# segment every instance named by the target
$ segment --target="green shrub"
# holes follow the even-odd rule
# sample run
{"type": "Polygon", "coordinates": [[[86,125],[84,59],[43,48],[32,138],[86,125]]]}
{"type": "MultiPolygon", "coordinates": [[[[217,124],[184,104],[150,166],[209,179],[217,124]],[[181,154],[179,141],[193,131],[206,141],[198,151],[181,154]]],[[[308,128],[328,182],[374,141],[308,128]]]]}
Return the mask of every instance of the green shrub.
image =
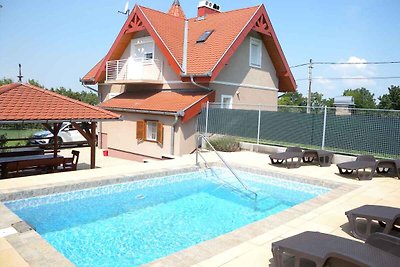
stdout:
{"type": "Polygon", "coordinates": [[[210,141],[211,145],[218,151],[227,152],[235,152],[239,150],[240,148],[239,142],[234,137],[224,136],[225,137],[220,137],[212,138],[210,141]]]}

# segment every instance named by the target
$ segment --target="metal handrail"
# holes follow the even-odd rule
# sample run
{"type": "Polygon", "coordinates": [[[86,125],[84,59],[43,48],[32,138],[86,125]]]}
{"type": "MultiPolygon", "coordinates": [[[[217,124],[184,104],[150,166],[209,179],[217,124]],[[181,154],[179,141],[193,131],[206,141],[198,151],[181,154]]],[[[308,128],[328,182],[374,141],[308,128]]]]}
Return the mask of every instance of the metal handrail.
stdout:
{"type": "MultiPolygon", "coordinates": [[[[206,142],[209,146],[216,154],[223,163],[234,176],[237,179],[244,189],[253,194],[254,194],[255,198],[255,200],[257,200],[258,194],[255,192],[251,190],[244,184],[236,173],[229,165],[220,154],[213,146],[205,136],[201,134],[199,134],[199,141],[202,139],[206,141],[206,142]]],[[[201,157],[207,165],[207,162],[203,156],[200,153],[198,146],[197,145],[196,154],[196,165],[199,165],[198,158],[199,154],[201,157]]]]}

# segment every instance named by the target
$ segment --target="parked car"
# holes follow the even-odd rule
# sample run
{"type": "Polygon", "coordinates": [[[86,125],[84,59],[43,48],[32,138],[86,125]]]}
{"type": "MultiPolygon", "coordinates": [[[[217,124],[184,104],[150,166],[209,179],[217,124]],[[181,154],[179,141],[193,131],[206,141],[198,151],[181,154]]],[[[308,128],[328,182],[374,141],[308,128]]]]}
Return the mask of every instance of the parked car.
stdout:
{"type": "MultiPolygon", "coordinates": [[[[75,144],[79,145],[86,144],[87,140],[82,136],[80,132],[73,127],[71,123],[63,123],[61,127],[60,131],[58,135],[58,143],[59,145],[66,144],[75,144]]],[[[33,140],[29,140],[31,144],[46,145],[54,143],[54,137],[53,135],[50,131],[46,130],[44,131],[37,132],[32,135],[33,140]],[[35,138],[48,138],[46,139],[33,139],[35,138]]]]}

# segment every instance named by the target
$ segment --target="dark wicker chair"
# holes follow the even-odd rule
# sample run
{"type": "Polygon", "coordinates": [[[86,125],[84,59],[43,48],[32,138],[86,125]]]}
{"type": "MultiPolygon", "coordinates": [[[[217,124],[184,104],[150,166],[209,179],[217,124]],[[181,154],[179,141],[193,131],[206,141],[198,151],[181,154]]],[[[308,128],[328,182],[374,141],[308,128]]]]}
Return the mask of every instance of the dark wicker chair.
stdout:
{"type": "Polygon", "coordinates": [[[378,233],[371,235],[365,243],[355,241],[327,234],[316,232],[303,232],[303,233],[272,243],[272,251],[276,267],[293,266],[302,266],[307,263],[314,262],[316,267],[328,266],[333,267],[353,266],[386,267],[400,267],[400,239],[396,237],[378,233]],[[288,263],[294,263],[289,266],[288,263]]]}
{"type": "Polygon", "coordinates": [[[277,153],[269,155],[272,164],[274,165],[281,164],[285,162],[287,168],[297,168],[301,166],[302,156],[303,158],[303,152],[302,148],[298,147],[288,147],[285,152],[277,153]]]}
{"type": "Polygon", "coordinates": [[[377,162],[374,156],[364,155],[358,155],[355,161],[353,161],[337,164],[340,174],[344,175],[348,175],[353,173],[353,171],[356,171],[358,180],[371,180],[375,172],[377,166],[377,162]],[[367,169],[370,169],[370,172],[367,172],[367,169]],[[364,170],[361,173],[360,170],[364,170]]]}
{"type": "Polygon", "coordinates": [[[400,220],[400,208],[389,207],[385,206],[373,205],[365,205],[345,212],[349,222],[351,232],[353,236],[360,239],[365,240],[371,235],[372,224],[377,221],[376,226],[379,224],[383,228],[382,232],[388,234],[393,230],[399,230],[400,220]],[[357,226],[358,222],[357,219],[362,219],[366,221],[366,232],[361,232],[357,226]]]}

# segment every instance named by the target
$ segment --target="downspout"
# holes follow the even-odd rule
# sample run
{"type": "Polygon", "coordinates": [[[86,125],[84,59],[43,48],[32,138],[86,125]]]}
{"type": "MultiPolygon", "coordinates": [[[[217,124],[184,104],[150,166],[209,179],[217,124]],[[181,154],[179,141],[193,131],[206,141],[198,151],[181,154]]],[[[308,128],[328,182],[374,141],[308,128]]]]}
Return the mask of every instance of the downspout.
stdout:
{"type": "MultiPolygon", "coordinates": [[[[185,21],[184,30],[183,49],[182,69],[182,73],[186,74],[187,72],[187,64],[188,44],[188,34],[189,22],[186,18],[185,21]]],[[[175,152],[174,146],[175,144],[175,134],[176,126],[179,120],[179,116],[184,116],[184,112],[183,111],[179,111],[175,114],[175,118],[171,128],[171,142],[170,153],[173,157],[175,152]]]]}
{"type": "Polygon", "coordinates": [[[175,151],[174,147],[175,143],[175,132],[176,126],[179,120],[179,117],[178,112],[175,116],[175,118],[171,128],[171,140],[170,155],[174,156],[175,151]]]}

